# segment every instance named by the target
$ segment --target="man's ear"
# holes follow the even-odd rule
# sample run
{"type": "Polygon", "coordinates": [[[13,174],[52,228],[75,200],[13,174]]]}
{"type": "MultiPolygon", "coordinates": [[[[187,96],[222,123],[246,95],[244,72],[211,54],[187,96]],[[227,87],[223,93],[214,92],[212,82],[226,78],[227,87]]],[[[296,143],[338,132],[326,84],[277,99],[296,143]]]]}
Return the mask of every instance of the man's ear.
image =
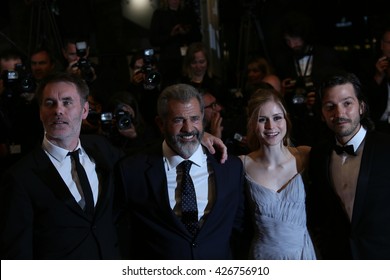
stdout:
{"type": "Polygon", "coordinates": [[[83,106],[82,119],[86,119],[88,117],[89,111],[89,102],[87,102],[89,101],[85,102],[83,106]]]}
{"type": "Polygon", "coordinates": [[[359,112],[361,116],[365,114],[367,110],[367,108],[366,103],[362,101],[361,103],[360,101],[360,107],[359,105],[360,109],[359,107],[359,112]]]}

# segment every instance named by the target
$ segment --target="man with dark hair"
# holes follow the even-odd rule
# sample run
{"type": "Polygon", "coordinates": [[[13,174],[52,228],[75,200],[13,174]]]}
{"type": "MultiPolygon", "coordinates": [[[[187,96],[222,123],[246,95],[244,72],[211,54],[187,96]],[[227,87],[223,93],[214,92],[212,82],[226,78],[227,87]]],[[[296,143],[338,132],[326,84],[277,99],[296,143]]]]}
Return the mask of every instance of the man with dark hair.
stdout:
{"type": "Polygon", "coordinates": [[[307,203],[308,225],[318,252],[318,259],[331,259],[335,260],[344,259],[390,259],[390,174],[389,170],[390,158],[390,135],[373,131],[373,124],[368,115],[368,107],[362,92],[361,84],[356,75],[348,73],[337,73],[323,81],[319,89],[318,104],[321,110],[322,117],[332,134],[329,138],[314,146],[311,151],[309,171],[311,184],[307,189],[307,203]]]}
{"type": "Polygon", "coordinates": [[[56,65],[54,56],[51,54],[50,50],[44,47],[40,47],[33,51],[33,52],[30,57],[30,63],[32,75],[35,80],[37,83],[47,76],[54,72],[55,70],[56,65]]]}
{"type": "Polygon", "coordinates": [[[1,234],[1,259],[119,259],[116,231],[114,224],[112,207],[114,190],[112,172],[114,164],[123,154],[112,147],[104,137],[90,136],[80,137],[81,121],[87,117],[89,106],[87,100],[89,89],[83,80],[65,73],[62,73],[42,81],[37,91],[40,117],[45,129],[45,134],[41,146],[37,147],[7,171],[1,184],[1,201],[2,209],[0,218],[1,234]],[[68,154],[76,151],[85,170],[90,186],[83,190],[80,175],[76,173],[75,162],[68,154]],[[86,211],[86,189],[91,192],[93,215],[86,211]]]}

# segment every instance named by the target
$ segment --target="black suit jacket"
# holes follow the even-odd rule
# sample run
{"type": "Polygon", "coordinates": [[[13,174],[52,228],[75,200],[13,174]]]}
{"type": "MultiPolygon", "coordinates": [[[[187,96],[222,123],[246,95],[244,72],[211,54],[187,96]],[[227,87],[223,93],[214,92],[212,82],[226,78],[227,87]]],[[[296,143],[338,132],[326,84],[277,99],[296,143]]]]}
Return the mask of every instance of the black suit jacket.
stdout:
{"type": "Polygon", "coordinates": [[[390,135],[373,132],[367,132],[358,178],[351,223],[341,204],[338,196],[334,190],[330,176],[330,158],[334,142],[330,141],[312,148],[310,161],[311,165],[309,171],[312,184],[307,189],[307,209],[309,228],[313,234],[313,239],[318,249],[320,258],[327,259],[390,259],[390,139],[390,135]]]}
{"type": "Polygon", "coordinates": [[[208,155],[208,160],[215,173],[215,179],[216,195],[214,205],[205,220],[197,236],[193,238],[170,207],[167,186],[167,182],[160,143],[159,151],[145,155],[140,155],[126,159],[120,162],[119,167],[118,177],[123,185],[122,192],[118,196],[124,208],[128,208],[131,224],[130,230],[131,234],[130,241],[130,258],[143,259],[231,259],[232,255],[230,243],[234,232],[239,232],[242,228],[244,215],[243,196],[243,169],[241,160],[231,155],[225,164],[220,164],[212,155],[208,155]],[[238,230],[233,232],[233,227],[238,230]]]}
{"type": "Polygon", "coordinates": [[[3,259],[112,259],[119,258],[116,231],[113,220],[113,168],[115,163],[123,155],[115,149],[103,138],[93,136],[81,137],[81,143],[88,155],[95,160],[101,187],[94,217],[90,218],[84,213],[72,195],[54,166],[41,147],[37,148],[20,161],[7,172],[1,185],[2,196],[1,227],[1,255],[3,259]]]}

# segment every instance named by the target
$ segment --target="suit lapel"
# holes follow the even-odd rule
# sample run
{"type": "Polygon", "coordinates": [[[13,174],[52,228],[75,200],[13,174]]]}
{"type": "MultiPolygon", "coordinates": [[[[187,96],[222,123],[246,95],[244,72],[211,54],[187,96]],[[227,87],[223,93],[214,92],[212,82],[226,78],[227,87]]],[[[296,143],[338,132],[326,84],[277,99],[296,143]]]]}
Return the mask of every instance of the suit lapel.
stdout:
{"type": "Polygon", "coordinates": [[[148,185],[151,186],[151,191],[154,196],[154,200],[157,204],[157,209],[161,209],[162,215],[162,219],[164,219],[167,224],[167,226],[171,226],[173,231],[174,230],[189,239],[193,238],[192,237],[183,224],[173,211],[170,205],[167,187],[167,181],[165,171],[165,169],[162,158],[162,152],[158,155],[149,155],[146,163],[150,166],[146,171],[146,176],[148,181],[148,185]]]}
{"type": "Polygon", "coordinates": [[[57,198],[65,203],[70,209],[78,214],[82,215],[87,217],[78,204],[70,192],[68,188],[62,179],[60,175],[48,157],[45,153],[42,148],[36,148],[33,153],[34,160],[36,161],[36,166],[34,169],[34,171],[37,175],[46,185],[54,194],[57,198]]]}
{"type": "Polygon", "coordinates": [[[96,204],[95,212],[96,214],[100,213],[100,210],[105,208],[106,204],[109,202],[107,198],[109,196],[110,184],[112,183],[110,179],[110,168],[107,164],[105,160],[102,156],[101,151],[99,153],[97,149],[92,149],[87,144],[84,148],[89,157],[95,162],[96,166],[96,171],[98,176],[99,182],[99,191],[98,200],[96,204]]]}
{"type": "Polygon", "coordinates": [[[148,185],[150,185],[153,194],[156,202],[161,210],[162,208],[166,212],[172,214],[173,212],[170,206],[168,193],[167,186],[167,181],[165,172],[165,168],[163,164],[162,156],[156,156],[152,155],[148,157],[147,163],[150,165],[146,172],[146,176],[148,181],[148,185]]]}
{"type": "Polygon", "coordinates": [[[215,197],[211,208],[207,216],[203,218],[203,224],[200,230],[199,235],[206,230],[201,231],[210,223],[214,223],[215,217],[219,217],[220,213],[217,213],[216,209],[223,209],[223,206],[218,205],[222,200],[221,195],[222,197],[223,187],[229,184],[228,180],[228,176],[224,176],[221,174],[225,174],[225,165],[221,164],[211,155],[207,152],[207,163],[210,164],[211,168],[214,172],[214,177],[215,197]]]}
{"type": "Polygon", "coordinates": [[[357,183],[353,208],[353,212],[351,222],[353,227],[356,223],[360,218],[363,207],[364,201],[369,185],[368,183],[370,174],[369,172],[373,163],[372,156],[375,152],[375,147],[378,147],[373,143],[374,141],[371,132],[367,132],[367,134],[364,141],[365,141],[361,161],[357,183]]]}

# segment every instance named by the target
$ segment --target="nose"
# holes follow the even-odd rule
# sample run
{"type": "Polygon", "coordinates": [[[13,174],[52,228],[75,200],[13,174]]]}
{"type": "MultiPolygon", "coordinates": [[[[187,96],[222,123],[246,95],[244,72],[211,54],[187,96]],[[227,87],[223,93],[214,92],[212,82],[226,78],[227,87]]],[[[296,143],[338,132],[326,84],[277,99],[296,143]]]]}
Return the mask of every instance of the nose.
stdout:
{"type": "Polygon", "coordinates": [[[185,119],[184,121],[183,119],[183,124],[181,130],[185,132],[189,132],[192,131],[192,125],[190,120],[189,119],[185,119]]]}
{"type": "Polygon", "coordinates": [[[267,120],[265,123],[265,128],[270,129],[273,127],[273,123],[272,120],[267,120]]]}
{"type": "Polygon", "coordinates": [[[55,104],[54,110],[56,115],[62,115],[63,113],[63,107],[61,105],[57,104],[56,106],[55,104]]]}
{"type": "Polygon", "coordinates": [[[343,115],[344,113],[344,108],[340,105],[339,105],[335,107],[334,114],[335,117],[339,117],[343,115]]]}

